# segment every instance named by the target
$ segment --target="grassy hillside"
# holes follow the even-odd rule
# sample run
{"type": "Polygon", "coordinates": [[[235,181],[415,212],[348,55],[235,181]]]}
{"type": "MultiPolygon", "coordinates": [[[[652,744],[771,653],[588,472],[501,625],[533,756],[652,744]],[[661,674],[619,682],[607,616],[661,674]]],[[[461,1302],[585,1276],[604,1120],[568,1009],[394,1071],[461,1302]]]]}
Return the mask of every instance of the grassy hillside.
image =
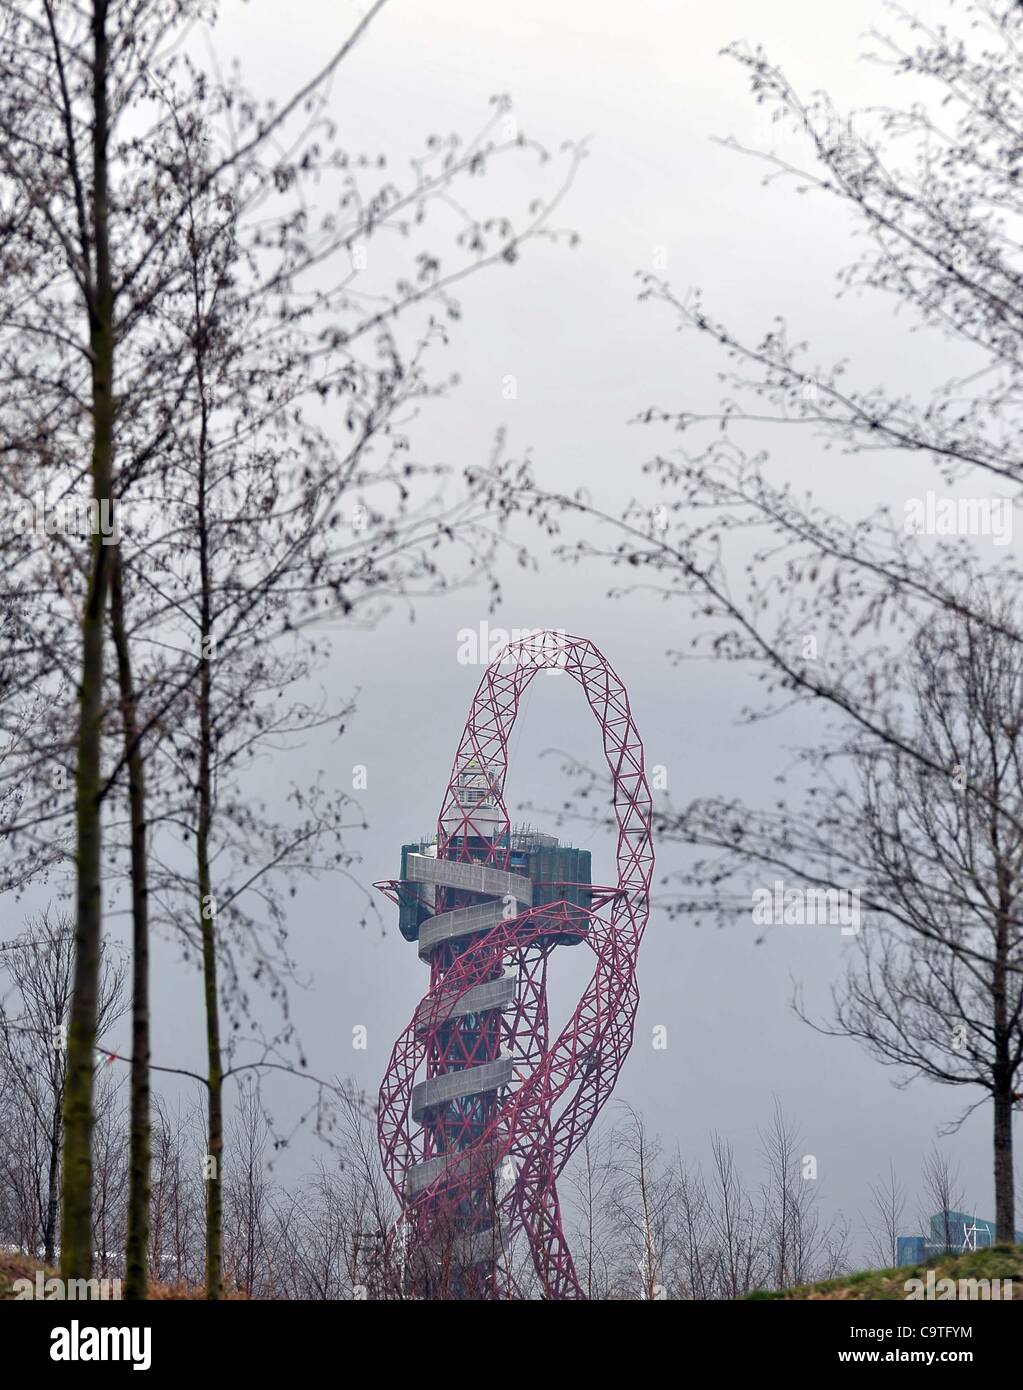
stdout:
{"type": "Polygon", "coordinates": [[[1023,1301],[1023,1246],[1000,1245],[974,1252],[936,1258],[924,1264],[897,1269],[869,1270],[814,1284],[776,1291],[759,1291],[748,1295],[748,1299],[814,1300],[906,1300],[905,1283],[912,1278],[926,1279],[929,1269],[934,1271],[935,1279],[1012,1279],[1012,1300],[1023,1301]]]}

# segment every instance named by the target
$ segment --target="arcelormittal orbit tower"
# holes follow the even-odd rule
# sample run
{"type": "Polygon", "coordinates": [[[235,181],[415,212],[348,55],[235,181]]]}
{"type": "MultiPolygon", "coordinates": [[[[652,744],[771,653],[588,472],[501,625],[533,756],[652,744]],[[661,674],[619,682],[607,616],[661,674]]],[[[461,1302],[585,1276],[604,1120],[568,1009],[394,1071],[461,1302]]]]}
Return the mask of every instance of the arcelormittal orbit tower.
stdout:
{"type": "Polygon", "coordinates": [[[523,1291],[511,1257],[515,1238],[526,1238],[542,1297],[584,1297],[564,1235],[556,1181],[611,1092],[631,1044],[638,1002],[635,962],[648,914],[653,860],[650,799],[640,742],[624,685],[597,647],[587,639],[546,630],[510,643],[488,667],[474,697],[440,810],[436,841],[402,846],[401,877],[379,885],[399,907],[401,930],[430,970],[430,988],[394,1046],[379,1098],[379,1140],[385,1172],[402,1205],[402,1217],[387,1241],[382,1263],[392,1291],[427,1298],[513,1298],[523,1291]],[[592,884],[589,853],[560,845],[554,837],[512,828],[504,798],[509,740],[522,696],[538,673],[559,669],[576,681],[601,730],[617,825],[617,880],[611,887],[592,884]],[[567,1024],[555,1038],[548,1032],[547,965],[558,946],[588,947],[594,958],[594,972],[567,1024]]]}

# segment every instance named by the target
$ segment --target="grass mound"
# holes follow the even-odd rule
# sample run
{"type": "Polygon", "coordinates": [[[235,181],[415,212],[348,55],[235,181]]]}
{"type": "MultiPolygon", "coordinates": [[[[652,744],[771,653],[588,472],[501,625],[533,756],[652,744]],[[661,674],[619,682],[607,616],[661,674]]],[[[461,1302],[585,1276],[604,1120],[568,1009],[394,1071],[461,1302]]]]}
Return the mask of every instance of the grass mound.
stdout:
{"type": "MultiPolygon", "coordinates": [[[[935,1282],[945,1279],[960,1280],[1003,1280],[1002,1298],[1005,1298],[1004,1281],[1011,1280],[1013,1301],[1023,1301],[1023,1246],[996,1245],[981,1250],[937,1257],[922,1264],[895,1269],[868,1270],[813,1284],[774,1291],[757,1291],[746,1296],[752,1300],[907,1300],[906,1282],[911,1279],[927,1280],[928,1272],[933,1270],[935,1282]]],[[[940,1288],[936,1296],[940,1299],[940,1288]]]]}

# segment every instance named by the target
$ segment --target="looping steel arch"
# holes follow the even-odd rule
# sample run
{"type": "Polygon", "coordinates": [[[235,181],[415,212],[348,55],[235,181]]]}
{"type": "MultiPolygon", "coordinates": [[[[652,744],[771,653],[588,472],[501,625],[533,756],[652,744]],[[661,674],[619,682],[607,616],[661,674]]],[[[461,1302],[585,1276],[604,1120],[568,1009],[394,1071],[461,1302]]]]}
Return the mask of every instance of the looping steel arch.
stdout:
{"type": "Polygon", "coordinates": [[[555,1181],[609,1096],[631,1045],[639,998],[636,977],[638,948],[647,922],[652,871],[651,804],[640,741],[624,686],[604,656],[590,640],[547,630],[510,643],[487,668],[472,703],[439,815],[436,860],[411,855],[405,881],[378,885],[394,898],[413,881],[433,900],[420,930],[420,955],[431,965],[430,989],[394,1046],[379,1095],[378,1134],[384,1170],[402,1205],[402,1218],[388,1243],[386,1264],[429,1293],[441,1288],[455,1296],[499,1296],[514,1289],[504,1254],[517,1231],[525,1232],[545,1297],[584,1297],[563,1231],[555,1181]],[[509,872],[512,836],[504,794],[509,741],[523,694],[540,670],[562,670],[579,684],[601,729],[618,829],[617,882],[612,888],[566,884],[534,906],[529,879],[509,872]],[[546,965],[556,944],[584,942],[595,956],[594,972],[568,1023],[553,1040],[548,1035],[546,965]]]}

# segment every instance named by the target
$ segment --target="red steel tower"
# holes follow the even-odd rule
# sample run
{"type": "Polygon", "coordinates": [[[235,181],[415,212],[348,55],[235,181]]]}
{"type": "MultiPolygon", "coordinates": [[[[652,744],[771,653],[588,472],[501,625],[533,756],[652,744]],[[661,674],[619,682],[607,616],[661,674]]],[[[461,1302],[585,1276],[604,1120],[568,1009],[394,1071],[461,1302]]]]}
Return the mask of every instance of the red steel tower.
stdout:
{"type": "Polygon", "coordinates": [[[587,639],[546,630],[510,643],[488,667],[475,695],[441,807],[435,844],[403,847],[401,878],[377,885],[400,906],[402,934],[418,941],[419,956],[430,968],[430,989],[396,1043],[380,1090],[378,1133],[385,1172],[403,1207],[383,1254],[384,1278],[417,1296],[467,1298],[514,1296],[519,1289],[509,1256],[514,1238],[524,1232],[544,1297],[584,1297],[562,1227],[556,1180],[609,1096],[631,1045],[638,1002],[635,962],[648,915],[653,859],[650,797],[639,739],[624,686],[601,652],[587,639]],[[524,691],[542,670],[561,670],[578,682],[602,732],[618,831],[616,884],[604,888],[590,883],[589,853],[560,846],[553,837],[513,831],[504,799],[509,739],[524,691]],[[594,956],[594,973],[567,1024],[555,1038],[548,1036],[547,965],[557,945],[587,945],[594,956]]]}

